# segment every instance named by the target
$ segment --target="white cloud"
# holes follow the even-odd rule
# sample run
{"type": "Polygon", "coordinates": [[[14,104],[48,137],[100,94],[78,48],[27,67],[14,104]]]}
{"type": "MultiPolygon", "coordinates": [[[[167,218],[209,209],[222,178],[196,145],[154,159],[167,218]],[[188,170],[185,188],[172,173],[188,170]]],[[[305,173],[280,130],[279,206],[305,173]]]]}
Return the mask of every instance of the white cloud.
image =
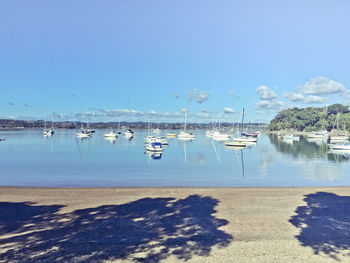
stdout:
{"type": "Polygon", "coordinates": [[[226,107],[224,109],[224,113],[229,114],[234,114],[235,112],[236,111],[232,108],[226,107]]]}
{"type": "Polygon", "coordinates": [[[327,99],[324,98],[319,96],[311,95],[306,97],[305,98],[302,102],[308,104],[315,104],[319,103],[321,104],[327,102],[327,99]]]}
{"type": "Polygon", "coordinates": [[[299,93],[287,92],[288,93],[283,93],[283,97],[288,99],[294,102],[301,101],[302,101],[306,98],[305,97],[303,94],[299,93]]]}
{"type": "Polygon", "coordinates": [[[261,100],[272,100],[277,98],[277,97],[276,93],[269,88],[270,87],[264,86],[262,85],[257,88],[256,91],[258,93],[261,100]]]}
{"type": "Polygon", "coordinates": [[[210,94],[206,92],[197,90],[198,89],[194,89],[193,92],[188,93],[188,99],[190,102],[193,98],[195,100],[200,104],[209,99],[210,98],[210,94]]]}
{"type": "Polygon", "coordinates": [[[211,117],[209,113],[198,113],[193,116],[199,118],[203,118],[207,119],[211,117]]]}
{"type": "Polygon", "coordinates": [[[322,95],[340,93],[345,92],[346,90],[343,84],[340,83],[333,80],[328,79],[322,76],[318,76],[320,77],[312,78],[302,86],[300,86],[297,88],[300,93],[310,95],[322,95]]]}
{"type": "Polygon", "coordinates": [[[258,93],[260,100],[255,105],[255,110],[275,110],[277,111],[282,109],[286,106],[285,103],[279,100],[277,94],[268,87],[262,85],[257,88],[256,91],[258,93]]]}
{"type": "Polygon", "coordinates": [[[184,113],[189,111],[188,110],[187,108],[186,108],[184,108],[179,111],[184,113]]]}
{"type": "Polygon", "coordinates": [[[285,93],[284,92],[283,97],[288,99],[291,101],[296,102],[300,102],[306,104],[318,104],[327,102],[327,99],[323,97],[314,95],[304,96],[303,94],[299,93],[285,93]]]}
{"type": "Polygon", "coordinates": [[[277,111],[283,109],[285,107],[285,103],[276,99],[277,100],[261,100],[258,102],[257,102],[255,106],[256,110],[275,110],[277,111]]]}

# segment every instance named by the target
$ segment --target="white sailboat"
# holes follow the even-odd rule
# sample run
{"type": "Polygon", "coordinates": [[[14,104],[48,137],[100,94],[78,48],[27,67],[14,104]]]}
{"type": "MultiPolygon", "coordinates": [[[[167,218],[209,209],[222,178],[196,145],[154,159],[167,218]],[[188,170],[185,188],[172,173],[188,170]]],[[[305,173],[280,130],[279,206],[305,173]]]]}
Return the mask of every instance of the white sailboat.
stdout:
{"type": "Polygon", "coordinates": [[[187,110],[185,113],[184,130],[179,133],[177,137],[179,138],[177,139],[184,140],[191,140],[195,139],[195,135],[194,135],[186,130],[187,122],[186,124],[187,120],[187,110]]]}
{"type": "Polygon", "coordinates": [[[49,129],[47,129],[46,124],[46,120],[45,118],[44,124],[44,128],[43,135],[47,137],[54,135],[54,124],[53,119],[53,115],[52,113],[51,128],[49,129]]]}
{"type": "Polygon", "coordinates": [[[321,131],[317,131],[307,135],[307,138],[314,139],[321,139],[321,140],[329,138],[328,137],[328,132],[325,130],[321,131]]]}
{"type": "MultiPolygon", "coordinates": [[[[237,146],[242,147],[243,147],[243,144],[249,144],[256,143],[257,141],[257,137],[245,136],[240,136],[242,137],[237,137],[232,139],[232,142],[227,143],[224,145],[229,146],[236,146],[235,143],[237,143],[237,146]],[[241,143],[241,145],[238,144],[241,143]]],[[[244,107],[242,113],[241,131],[240,133],[242,134],[244,119],[244,107]]]]}
{"type": "Polygon", "coordinates": [[[127,137],[125,138],[130,139],[134,137],[134,131],[130,129],[128,129],[123,133],[124,137],[127,137]]]}
{"type": "Polygon", "coordinates": [[[116,134],[113,130],[108,133],[105,133],[104,136],[106,138],[117,138],[118,136],[117,132],[116,134]]]}
{"type": "Polygon", "coordinates": [[[213,132],[213,136],[212,136],[214,140],[219,141],[225,141],[229,140],[230,136],[229,134],[224,133],[220,131],[221,127],[220,124],[220,119],[219,121],[218,130],[213,132]]]}
{"type": "MultiPolygon", "coordinates": [[[[88,129],[88,125],[87,123],[87,128],[85,129],[83,128],[83,124],[82,120],[81,121],[80,119],[81,125],[81,131],[76,133],[76,136],[80,138],[87,138],[92,137],[93,132],[88,129]]],[[[81,114],[81,119],[82,119],[82,115],[81,114]]]]}
{"type": "MultiPolygon", "coordinates": [[[[339,125],[340,113],[338,113],[336,117],[335,124],[334,122],[333,128],[329,137],[330,137],[331,142],[344,142],[349,140],[349,135],[345,132],[345,128],[344,126],[344,131],[339,131],[339,125]]],[[[345,127],[345,124],[344,125],[345,127]]]]}

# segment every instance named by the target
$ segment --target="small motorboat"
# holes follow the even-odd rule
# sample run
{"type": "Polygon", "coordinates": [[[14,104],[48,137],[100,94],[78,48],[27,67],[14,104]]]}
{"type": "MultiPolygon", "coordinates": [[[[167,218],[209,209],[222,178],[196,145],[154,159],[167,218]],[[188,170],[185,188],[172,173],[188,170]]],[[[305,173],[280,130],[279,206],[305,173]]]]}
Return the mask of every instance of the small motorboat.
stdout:
{"type": "Polygon", "coordinates": [[[144,138],[145,143],[159,142],[163,145],[168,145],[168,142],[164,136],[148,136],[144,138]]]}
{"type": "Polygon", "coordinates": [[[163,150],[162,144],[159,142],[153,142],[146,145],[146,150],[152,152],[162,152],[163,150]]]}

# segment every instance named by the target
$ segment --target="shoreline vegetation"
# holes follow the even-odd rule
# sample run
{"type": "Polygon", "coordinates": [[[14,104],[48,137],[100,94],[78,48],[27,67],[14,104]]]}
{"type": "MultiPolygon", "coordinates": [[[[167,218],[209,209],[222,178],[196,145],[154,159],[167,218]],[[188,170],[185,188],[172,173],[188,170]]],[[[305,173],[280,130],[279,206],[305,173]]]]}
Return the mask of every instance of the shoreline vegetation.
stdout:
{"type": "Polygon", "coordinates": [[[290,133],[302,135],[319,130],[324,130],[338,132],[349,133],[350,129],[350,112],[349,107],[341,104],[334,104],[327,107],[322,107],[318,108],[314,107],[298,108],[297,107],[280,111],[271,121],[267,128],[271,132],[290,133]]]}

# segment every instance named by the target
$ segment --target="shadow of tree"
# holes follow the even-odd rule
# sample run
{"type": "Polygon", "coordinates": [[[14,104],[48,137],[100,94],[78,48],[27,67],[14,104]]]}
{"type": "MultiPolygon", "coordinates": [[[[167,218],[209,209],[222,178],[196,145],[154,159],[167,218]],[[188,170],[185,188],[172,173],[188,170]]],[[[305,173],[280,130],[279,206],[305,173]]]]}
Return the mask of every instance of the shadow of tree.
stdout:
{"type": "Polygon", "coordinates": [[[350,196],[339,196],[333,193],[321,192],[316,192],[318,193],[306,195],[305,201],[308,205],[298,207],[296,210],[297,215],[293,216],[289,221],[296,227],[300,228],[301,232],[297,237],[303,246],[308,246],[312,248],[315,254],[324,253],[328,255],[334,259],[338,259],[337,255],[350,249],[350,196]]]}
{"type": "Polygon", "coordinates": [[[165,198],[145,198],[132,202],[120,205],[109,205],[79,210],[66,214],[59,214],[60,206],[37,206],[32,203],[0,203],[0,235],[8,235],[0,239],[0,246],[6,250],[2,255],[2,260],[14,262],[100,262],[105,260],[124,259],[145,262],[155,262],[173,255],[179,259],[188,260],[194,255],[203,256],[208,256],[213,246],[226,247],[234,238],[218,228],[227,224],[228,220],[218,219],[214,215],[218,201],[210,197],[203,197],[196,194],[183,199],[165,198]]]}

